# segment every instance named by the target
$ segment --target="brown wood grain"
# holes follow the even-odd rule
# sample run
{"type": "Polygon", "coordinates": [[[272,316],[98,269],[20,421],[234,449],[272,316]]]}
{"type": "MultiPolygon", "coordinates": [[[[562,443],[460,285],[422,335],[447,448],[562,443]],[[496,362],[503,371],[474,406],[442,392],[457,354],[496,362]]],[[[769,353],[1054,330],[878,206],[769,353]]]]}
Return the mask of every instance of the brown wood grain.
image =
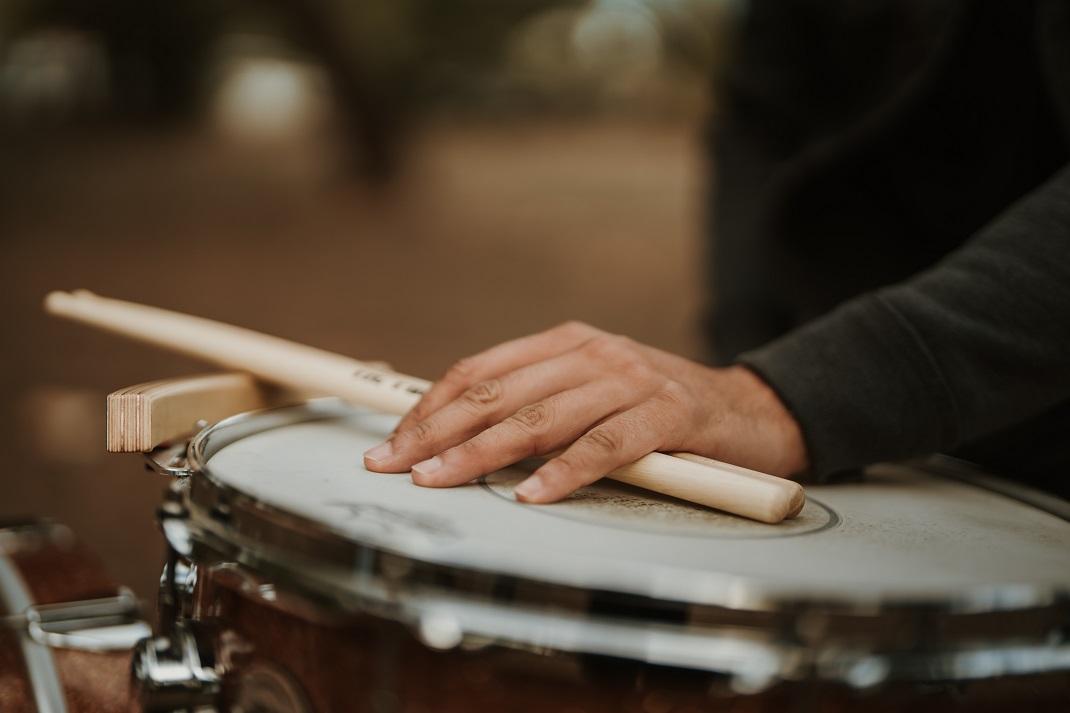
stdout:
{"type": "Polygon", "coordinates": [[[406,627],[367,615],[339,624],[314,623],[261,600],[255,600],[229,584],[209,588],[214,628],[250,647],[223,682],[230,701],[238,694],[242,672],[261,665],[286,673],[318,712],[391,710],[400,713],[679,713],[992,713],[1027,711],[1065,713],[1070,696],[1070,675],[992,679],[960,685],[888,685],[874,691],[855,691],[837,684],[798,682],[783,683],[759,694],[744,695],[733,692],[724,677],[603,657],[540,654],[492,647],[476,651],[435,651],[421,644],[406,627]]]}
{"type": "MultiPolygon", "coordinates": [[[[3,553],[16,567],[34,603],[44,605],[115,596],[120,589],[107,572],[99,558],[65,528],[42,526],[6,538],[3,553]]],[[[64,692],[69,713],[129,713],[136,710],[131,691],[130,676],[131,651],[91,652],[53,647],[51,651],[64,692]]],[[[13,623],[6,627],[0,624],[0,709],[3,713],[34,710],[33,693],[23,660],[20,637],[25,635],[18,624],[13,623]]]]}

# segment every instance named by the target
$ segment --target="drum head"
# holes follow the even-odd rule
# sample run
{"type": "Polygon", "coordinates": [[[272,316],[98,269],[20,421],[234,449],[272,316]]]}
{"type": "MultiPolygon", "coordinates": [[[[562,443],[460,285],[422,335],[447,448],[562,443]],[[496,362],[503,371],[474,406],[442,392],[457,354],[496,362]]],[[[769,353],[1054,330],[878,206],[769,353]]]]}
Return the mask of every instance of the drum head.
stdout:
{"type": "Polygon", "coordinates": [[[785,602],[843,602],[854,606],[930,602],[965,610],[987,610],[1045,604],[1070,591],[1070,522],[996,492],[902,466],[874,467],[860,483],[809,486],[807,505],[798,517],[777,526],[759,523],[603,480],[559,504],[534,506],[516,503],[511,490],[531,469],[512,467],[462,487],[431,489],[415,486],[407,475],[373,474],[362,467],[362,452],[386,438],[396,419],[331,404],[240,417],[203,433],[192,449],[204,484],[241,495],[260,506],[290,514],[332,536],[422,562],[601,591],[628,593],[690,603],[761,609],[785,602]]]}

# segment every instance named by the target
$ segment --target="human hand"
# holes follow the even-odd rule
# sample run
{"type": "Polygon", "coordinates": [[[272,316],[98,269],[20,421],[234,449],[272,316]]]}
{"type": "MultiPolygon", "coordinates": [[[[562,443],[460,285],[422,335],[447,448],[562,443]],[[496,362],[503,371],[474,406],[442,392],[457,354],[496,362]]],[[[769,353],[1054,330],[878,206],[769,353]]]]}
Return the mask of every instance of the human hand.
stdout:
{"type": "Polygon", "coordinates": [[[715,369],[578,322],[569,322],[541,333],[506,342],[454,364],[401,421],[390,439],[363,454],[366,468],[379,472],[411,472],[415,484],[433,487],[456,486],[531,456],[565,450],[545,463],[514,489],[519,500],[536,503],[552,502],[653,451],[685,451],[776,475],[789,476],[807,469],[807,455],[799,426],[772,390],[744,366],[715,369]]]}

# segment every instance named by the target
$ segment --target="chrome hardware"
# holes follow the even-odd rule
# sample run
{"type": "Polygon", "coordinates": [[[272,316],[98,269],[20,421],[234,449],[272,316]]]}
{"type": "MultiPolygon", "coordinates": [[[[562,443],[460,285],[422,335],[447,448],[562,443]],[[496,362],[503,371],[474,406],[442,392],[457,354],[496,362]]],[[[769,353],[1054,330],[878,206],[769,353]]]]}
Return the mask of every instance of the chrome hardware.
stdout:
{"type": "Polygon", "coordinates": [[[131,591],[124,590],[114,597],[29,607],[25,613],[26,626],[29,636],[36,642],[44,646],[99,652],[131,649],[139,641],[151,635],[151,629],[141,617],[139,606],[131,591]]]}
{"type": "Polygon", "coordinates": [[[158,609],[162,615],[166,614],[166,620],[160,623],[165,627],[168,621],[175,619],[195,619],[194,600],[198,577],[198,566],[181,556],[172,555],[165,564],[161,573],[158,594],[158,609]]]}
{"type": "Polygon", "coordinates": [[[155,473],[175,478],[185,478],[193,474],[193,470],[188,464],[186,455],[187,443],[183,442],[159,447],[150,452],[143,454],[146,461],[147,468],[155,473]]]}
{"type": "Polygon", "coordinates": [[[173,583],[173,591],[179,601],[185,600],[187,602],[191,601],[196,587],[198,575],[198,569],[196,564],[188,561],[183,558],[176,558],[173,565],[172,581],[173,583]]]}
{"type": "Polygon", "coordinates": [[[188,519],[189,512],[185,500],[188,489],[188,479],[175,479],[168,488],[164,501],[157,510],[157,516],[162,532],[170,550],[179,555],[187,557],[192,553],[192,542],[188,519]]]}
{"type": "Polygon", "coordinates": [[[143,640],[136,648],[133,661],[132,674],[143,710],[147,712],[190,710],[215,710],[212,706],[220,691],[220,676],[214,665],[214,657],[206,647],[202,647],[187,624],[180,621],[173,626],[169,635],[143,640]]]}

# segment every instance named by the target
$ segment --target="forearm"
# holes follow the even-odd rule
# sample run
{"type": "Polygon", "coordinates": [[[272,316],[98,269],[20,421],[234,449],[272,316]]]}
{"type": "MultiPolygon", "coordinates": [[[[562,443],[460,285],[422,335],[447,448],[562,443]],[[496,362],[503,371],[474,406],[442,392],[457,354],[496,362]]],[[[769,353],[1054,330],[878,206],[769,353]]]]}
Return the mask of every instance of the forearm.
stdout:
{"type": "Polygon", "coordinates": [[[1070,168],[1066,168],[998,218],[961,248],[933,268],[904,283],[852,300],[829,314],[760,349],[743,355],[739,360],[760,374],[775,389],[802,426],[814,472],[826,473],[879,460],[902,457],[950,448],[1041,412],[1070,397],[1070,168]]]}

